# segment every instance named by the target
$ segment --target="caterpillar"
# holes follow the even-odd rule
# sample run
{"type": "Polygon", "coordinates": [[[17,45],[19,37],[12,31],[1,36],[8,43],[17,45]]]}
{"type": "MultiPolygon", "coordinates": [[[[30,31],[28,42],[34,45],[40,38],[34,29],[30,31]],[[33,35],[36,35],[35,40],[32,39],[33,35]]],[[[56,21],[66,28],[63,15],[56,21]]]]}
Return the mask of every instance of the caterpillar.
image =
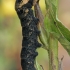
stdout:
{"type": "Polygon", "coordinates": [[[36,70],[34,64],[35,59],[38,54],[38,52],[36,52],[36,49],[40,47],[41,47],[41,45],[38,41],[38,37],[40,33],[40,32],[37,27],[37,25],[39,21],[39,19],[35,17],[32,9],[31,9],[33,5],[33,0],[29,0],[26,4],[21,3],[24,1],[22,0],[16,0],[15,7],[15,9],[20,20],[22,28],[22,37],[23,35],[22,43],[21,56],[21,64],[22,70],[36,70]]]}

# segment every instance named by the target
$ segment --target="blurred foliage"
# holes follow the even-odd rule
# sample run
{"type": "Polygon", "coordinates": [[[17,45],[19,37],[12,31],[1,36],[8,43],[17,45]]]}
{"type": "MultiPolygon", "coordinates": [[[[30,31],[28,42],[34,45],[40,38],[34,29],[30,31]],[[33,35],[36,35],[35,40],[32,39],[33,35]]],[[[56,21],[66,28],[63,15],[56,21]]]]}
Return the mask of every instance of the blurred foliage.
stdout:
{"type": "MultiPolygon", "coordinates": [[[[15,4],[15,0],[0,0],[0,70],[21,70],[20,55],[22,44],[22,35],[21,30],[22,32],[21,28],[20,21],[16,13],[14,8],[15,4]]],[[[48,70],[47,67],[48,69],[48,64],[47,66],[48,62],[48,58],[46,57],[48,57],[47,53],[48,52],[43,49],[41,48],[36,50],[39,52],[39,56],[37,57],[39,64],[43,65],[44,69],[44,70],[48,70]]],[[[40,4],[42,11],[44,13],[44,17],[46,12],[45,7],[44,0],[40,0],[40,4]]],[[[65,17],[66,20],[68,18],[66,16],[62,16],[65,17]]],[[[68,25],[70,21],[69,17],[70,18],[69,16],[68,20],[69,19],[68,25]]],[[[67,68],[66,70],[68,70],[67,68]]],[[[67,21],[66,22],[67,24],[67,21]]],[[[62,49],[61,50],[62,52],[62,49]]]]}
{"type": "Polygon", "coordinates": [[[0,55],[0,70],[17,70],[16,67],[16,62],[13,60],[6,58],[4,57],[6,56],[0,55]]]}
{"type": "Polygon", "coordinates": [[[15,4],[15,0],[0,0],[1,4],[1,13],[3,13],[3,15],[7,15],[7,16],[9,15],[13,16],[11,15],[15,15],[15,9],[14,8],[15,4]]]}

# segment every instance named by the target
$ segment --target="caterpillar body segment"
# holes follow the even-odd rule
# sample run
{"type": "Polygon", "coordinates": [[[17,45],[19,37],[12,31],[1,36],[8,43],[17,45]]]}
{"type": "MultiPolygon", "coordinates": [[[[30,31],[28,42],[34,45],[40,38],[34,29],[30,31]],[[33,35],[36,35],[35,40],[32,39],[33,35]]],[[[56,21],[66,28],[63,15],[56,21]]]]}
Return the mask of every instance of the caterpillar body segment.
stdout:
{"type": "Polygon", "coordinates": [[[40,32],[37,27],[37,25],[39,21],[35,16],[34,18],[33,10],[31,9],[33,5],[33,0],[29,0],[25,5],[24,3],[21,7],[20,4],[22,4],[23,1],[17,0],[19,1],[16,0],[16,5],[14,5],[18,7],[15,7],[17,13],[21,23],[22,29],[22,34],[23,38],[22,43],[21,58],[21,62],[22,70],[36,70],[34,64],[35,59],[38,54],[36,51],[37,48],[41,46],[41,45],[38,41],[38,36],[40,33],[40,32]]]}

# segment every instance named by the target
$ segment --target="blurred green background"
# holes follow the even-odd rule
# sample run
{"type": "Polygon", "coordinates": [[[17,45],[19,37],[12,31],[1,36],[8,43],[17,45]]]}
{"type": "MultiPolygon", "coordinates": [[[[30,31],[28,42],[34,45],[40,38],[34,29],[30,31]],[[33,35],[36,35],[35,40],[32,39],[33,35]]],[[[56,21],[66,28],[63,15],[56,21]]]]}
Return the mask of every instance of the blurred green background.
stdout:
{"type": "MultiPolygon", "coordinates": [[[[0,70],[22,70],[21,67],[20,58],[20,54],[22,46],[22,35],[20,21],[18,18],[14,8],[15,4],[15,0],[0,0],[0,70]]],[[[59,15],[58,15],[60,20],[62,21],[64,25],[66,25],[70,30],[70,0],[59,0],[59,15]]],[[[62,64],[63,70],[70,70],[70,58],[67,53],[59,43],[59,59],[61,59],[64,55],[64,59],[62,64]]],[[[42,65],[44,68],[44,70],[48,70],[48,58],[47,51],[43,50],[45,49],[40,48],[39,50],[38,48],[39,56],[38,55],[37,59],[40,65],[42,65]]],[[[40,5],[43,13],[45,13],[44,15],[45,17],[46,12],[45,7],[44,0],[40,0],[40,5]]]]}

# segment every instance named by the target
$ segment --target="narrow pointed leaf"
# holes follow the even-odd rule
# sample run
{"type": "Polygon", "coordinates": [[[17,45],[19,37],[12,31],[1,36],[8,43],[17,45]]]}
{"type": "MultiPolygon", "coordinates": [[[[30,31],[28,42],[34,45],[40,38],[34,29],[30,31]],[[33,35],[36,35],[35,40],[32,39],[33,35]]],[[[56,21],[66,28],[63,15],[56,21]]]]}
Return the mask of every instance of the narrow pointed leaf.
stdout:
{"type": "Polygon", "coordinates": [[[70,42],[70,32],[62,23],[57,21],[57,25],[60,31],[66,39],[70,42]]]}
{"type": "Polygon", "coordinates": [[[42,12],[40,8],[39,3],[38,3],[34,6],[35,14],[35,18],[36,16],[39,20],[38,30],[39,29],[40,30],[39,39],[41,43],[43,48],[46,49],[48,49],[48,36],[46,30],[44,28],[44,21],[43,23],[44,19],[42,12]]]}
{"type": "Polygon", "coordinates": [[[42,27],[40,23],[38,26],[38,28],[40,31],[39,39],[42,44],[43,48],[48,49],[48,38],[47,33],[43,27],[42,27]]]}
{"type": "MultiPolygon", "coordinates": [[[[52,22],[49,22],[49,23],[47,22],[48,23],[48,26],[50,23],[52,23],[50,26],[52,26],[52,27],[50,27],[50,28],[52,28],[51,31],[54,35],[59,41],[70,55],[70,37],[69,37],[70,36],[70,31],[60,22],[57,20],[56,16],[57,17],[57,12],[58,12],[58,9],[57,9],[58,8],[58,3],[57,2],[58,2],[58,0],[53,0],[51,1],[51,0],[45,0],[46,3],[46,7],[48,2],[48,9],[49,9],[49,12],[48,12],[49,15],[51,15],[51,19],[49,18],[48,19],[50,19],[50,21],[53,19],[53,21],[52,22]],[[54,24],[52,22],[55,22],[55,26],[57,26],[55,28],[52,25],[54,24]],[[57,30],[57,32],[54,31],[57,30]],[[54,29],[56,29],[54,30],[54,29]]],[[[49,30],[49,29],[46,29],[49,30]]],[[[46,23],[45,23],[47,25],[46,23]]],[[[47,20],[46,20],[47,21],[47,20]]],[[[49,27],[48,28],[49,28],[49,27]]]]}
{"type": "Polygon", "coordinates": [[[52,20],[50,15],[50,19],[48,15],[47,15],[44,20],[45,28],[48,32],[48,33],[52,33],[58,40],[63,46],[65,50],[66,48],[66,50],[70,56],[70,43],[62,34],[57,27],[56,25],[55,27],[56,23],[55,25],[53,18],[52,20]]]}
{"type": "Polygon", "coordinates": [[[58,4],[58,2],[57,4],[58,0],[51,0],[53,1],[49,0],[45,0],[48,1],[52,4],[49,4],[52,6],[52,10],[54,10],[50,12],[53,13],[53,11],[55,15],[51,15],[56,17],[54,17],[56,24],[57,22],[57,29],[58,27],[60,31],[66,39],[70,42],[70,32],[61,22],[57,20],[56,16],[57,14],[56,15],[58,4]]]}

